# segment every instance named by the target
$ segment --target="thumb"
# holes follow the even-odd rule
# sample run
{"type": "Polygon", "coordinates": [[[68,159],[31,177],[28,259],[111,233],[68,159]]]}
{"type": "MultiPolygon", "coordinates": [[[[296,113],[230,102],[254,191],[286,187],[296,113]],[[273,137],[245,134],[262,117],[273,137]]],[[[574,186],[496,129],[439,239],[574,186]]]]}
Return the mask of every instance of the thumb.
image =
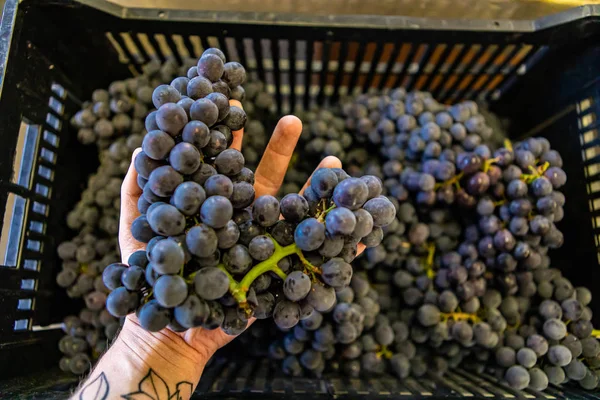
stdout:
{"type": "Polygon", "coordinates": [[[137,179],[138,175],[135,169],[134,164],[135,157],[141,152],[140,147],[133,152],[131,164],[121,186],[121,200],[119,230],[119,243],[121,251],[122,262],[126,263],[130,255],[135,251],[145,249],[146,245],[134,239],[131,233],[131,227],[134,220],[140,216],[137,204],[142,192],[137,183],[137,179]]]}

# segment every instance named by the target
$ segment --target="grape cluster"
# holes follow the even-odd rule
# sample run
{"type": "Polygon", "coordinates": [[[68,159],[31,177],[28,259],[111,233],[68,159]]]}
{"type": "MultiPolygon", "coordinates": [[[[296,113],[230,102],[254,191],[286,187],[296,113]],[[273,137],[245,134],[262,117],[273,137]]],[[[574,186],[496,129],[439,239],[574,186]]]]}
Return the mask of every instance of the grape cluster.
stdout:
{"type": "Polygon", "coordinates": [[[383,188],[376,177],[351,178],[342,170],[319,169],[312,177],[311,185],[303,195],[291,194],[279,200],[272,196],[255,197],[253,172],[245,166],[245,159],[238,150],[226,148],[232,141],[232,132],[242,128],[246,120],[244,110],[229,104],[229,94],[244,92],[240,86],[245,80],[245,71],[238,62],[224,63],[224,55],[216,49],[208,49],[191,69],[187,78],[177,78],[169,85],[157,86],[152,97],[157,110],[150,113],[145,121],[148,132],[134,161],[143,193],[138,204],[141,215],[132,223],[131,232],[135,239],[148,245],[146,250],[134,253],[126,264],[114,263],[104,269],[103,282],[111,291],[106,301],[107,311],[119,318],[136,311],[142,327],[153,332],[169,325],[178,331],[200,326],[206,329],[222,328],[228,334],[240,334],[245,328],[249,317],[272,318],[280,328],[291,328],[299,322],[301,313],[313,308],[320,312],[328,311],[335,303],[335,288],[347,287],[352,276],[351,262],[356,254],[359,241],[372,246],[382,241],[382,228],[394,219],[395,210],[392,203],[380,194],[383,188]]]}
{"type": "Polygon", "coordinates": [[[353,268],[366,270],[375,286],[392,282],[398,292],[380,299],[380,306],[391,302],[396,312],[386,316],[393,322],[403,322],[408,328],[408,338],[416,347],[416,361],[411,358],[411,375],[420,376],[422,366],[443,373],[447,367],[460,366],[480,372],[490,367],[513,388],[542,390],[550,383],[563,383],[574,379],[585,389],[596,388],[598,381],[595,366],[597,335],[590,322],[589,291],[583,288],[574,289],[570,282],[551,266],[549,251],[562,245],[563,237],[557,225],[562,220],[565,197],[560,190],[566,181],[561,158],[545,138],[531,138],[515,143],[504,140],[486,122],[476,103],[468,101],[448,107],[435,101],[430,94],[397,89],[386,95],[362,95],[345,100],[337,117],[344,118],[347,129],[363,148],[379,154],[379,158],[345,156],[342,160],[352,174],[372,174],[382,180],[385,194],[397,209],[396,217],[384,230],[382,243],[367,250],[353,268]],[[563,347],[553,349],[551,360],[543,348],[559,345],[561,341],[576,342],[582,338],[589,348],[583,359],[576,343],[569,359],[563,347]],[[570,308],[570,319],[555,310],[554,320],[548,323],[538,314],[540,307],[548,308],[550,298],[554,299],[553,309],[570,308]],[[560,339],[548,336],[547,329],[566,332],[560,339]],[[568,358],[575,366],[558,365],[557,356],[564,364],[568,358]]]}
{"type": "MultiPolygon", "coordinates": [[[[393,309],[390,296],[392,287],[388,284],[371,285],[366,275],[358,274],[353,276],[350,286],[336,292],[336,305],[329,313],[312,312],[293,328],[275,335],[268,349],[268,354],[271,359],[280,360],[283,372],[293,376],[315,375],[320,377],[324,371],[339,373],[354,378],[366,375],[380,375],[387,372],[402,380],[410,375],[421,376],[427,372],[427,365],[430,355],[419,351],[410,337],[409,327],[399,315],[397,309],[393,309]]],[[[446,362],[434,360],[435,367],[429,369],[435,373],[443,373],[447,368],[446,362]]]]}

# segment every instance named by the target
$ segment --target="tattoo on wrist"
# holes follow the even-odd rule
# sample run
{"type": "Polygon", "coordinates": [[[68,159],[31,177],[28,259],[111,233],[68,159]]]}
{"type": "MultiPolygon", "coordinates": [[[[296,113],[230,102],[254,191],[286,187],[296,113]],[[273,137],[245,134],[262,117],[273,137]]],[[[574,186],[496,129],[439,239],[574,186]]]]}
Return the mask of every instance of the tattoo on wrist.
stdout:
{"type": "MultiPolygon", "coordinates": [[[[148,373],[142,378],[138,384],[138,390],[136,391],[121,395],[122,398],[129,400],[135,400],[139,399],[150,400],[174,400],[187,399],[191,397],[193,388],[193,384],[186,381],[182,381],[176,384],[172,393],[164,379],[157,374],[153,369],[149,369],[148,373]]],[[[79,396],[79,400],[106,400],[109,396],[111,389],[107,377],[103,371],[98,376],[84,385],[79,396]]]]}

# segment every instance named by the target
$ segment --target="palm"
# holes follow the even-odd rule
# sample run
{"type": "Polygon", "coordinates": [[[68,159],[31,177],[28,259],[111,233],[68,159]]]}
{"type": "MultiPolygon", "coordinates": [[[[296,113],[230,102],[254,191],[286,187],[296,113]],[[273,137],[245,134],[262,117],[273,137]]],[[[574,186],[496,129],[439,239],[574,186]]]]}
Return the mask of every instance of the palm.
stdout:
{"type": "MultiPolygon", "coordinates": [[[[257,197],[264,195],[276,195],[280,188],[295,147],[302,130],[302,122],[294,116],[286,116],[280,120],[271,138],[255,174],[255,182],[254,186],[257,197]]],[[[151,335],[158,339],[165,339],[177,345],[187,344],[190,351],[197,352],[201,359],[208,359],[216,350],[230,342],[235,337],[228,335],[220,329],[208,330],[201,328],[195,328],[179,333],[173,331],[168,328],[156,333],[145,332],[141,326],[135,315],[129,315],[123,329],[133,332],[138,338],[142,335],[151,335]]],[[[122,188],[119,240],[124,263],[134,251],[145,249],[146,244],[136,241],[131,234],[130,229],[132,222],[140,215],[136,205],[142,192],[137,183],[137,173],[132,164],[124,180],[122,188]]],[[[317,168],[341,168],[341,162],[336,157],[328,157],[321,161],[317,168]]],[[[231,147],[241,151],[243,130],[233,132],[234,138],[231,147]]],[[[232,101],[233,105],[241,106],[238,102],[232,101]]],[[[140,150],[134,151],[134,158],[140,150]]],[[[250,324],[255,320],[251,319],[250,324]]]]}

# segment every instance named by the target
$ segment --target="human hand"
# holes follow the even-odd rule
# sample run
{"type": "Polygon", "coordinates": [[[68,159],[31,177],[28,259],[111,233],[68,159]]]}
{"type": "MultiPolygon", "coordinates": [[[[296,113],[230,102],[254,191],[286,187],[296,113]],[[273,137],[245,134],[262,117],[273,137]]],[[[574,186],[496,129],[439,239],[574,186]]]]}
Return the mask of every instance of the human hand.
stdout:
{"type": "MultiPolygon", "coordinates": [[[[135,315],[129,315],[119,336],[119,340],[126,340],[132,346],[142,343],[141,348],[134,349],[138,353],[144,354],[143,357],[152,357],[151,349],[164,343],[170,343],[169,351],[184,355],[189,358],[199,368],[221,347],[233,340],[234,336],[227,335],[221,329],[211,330],[200,328],[190,329],[182,333],[175,332],[167,328],[155,333],[144,330],[140,325],[135,315]],[[149,347],[147,343],[155,343],[149,347]]],[[[285,116],[279,122],[271,138],[255,174],[255,182],[254,186],[257,198],[263,195],[276,195],[281,185],[294,150],[302,130],[302,122],[294,116],[285,116]]],[[[137,203],[142,192],[137,183],[137,173],[132,163],[122,185],[119,239],[123,263],[133,252],[144,249],[146,245],[135,240],[131,234],[130,228],[132,223],[139,215],[137,203]]],[[[328,157],[323,159],[317,168],[341,168],[341,161],[335,157],[328,157]]],[[[244,132],[241,130],[233,132],[234,139],[231,147],[240,151],[244,132]]],[[[231,101],[232,105],[242,106],[236,101],[231,101]]],[[[142,150],[137,149],[134,153],[133,158],[142,150]]],[[[309,185],[309,180],[301,192],[309,185]]]]}

